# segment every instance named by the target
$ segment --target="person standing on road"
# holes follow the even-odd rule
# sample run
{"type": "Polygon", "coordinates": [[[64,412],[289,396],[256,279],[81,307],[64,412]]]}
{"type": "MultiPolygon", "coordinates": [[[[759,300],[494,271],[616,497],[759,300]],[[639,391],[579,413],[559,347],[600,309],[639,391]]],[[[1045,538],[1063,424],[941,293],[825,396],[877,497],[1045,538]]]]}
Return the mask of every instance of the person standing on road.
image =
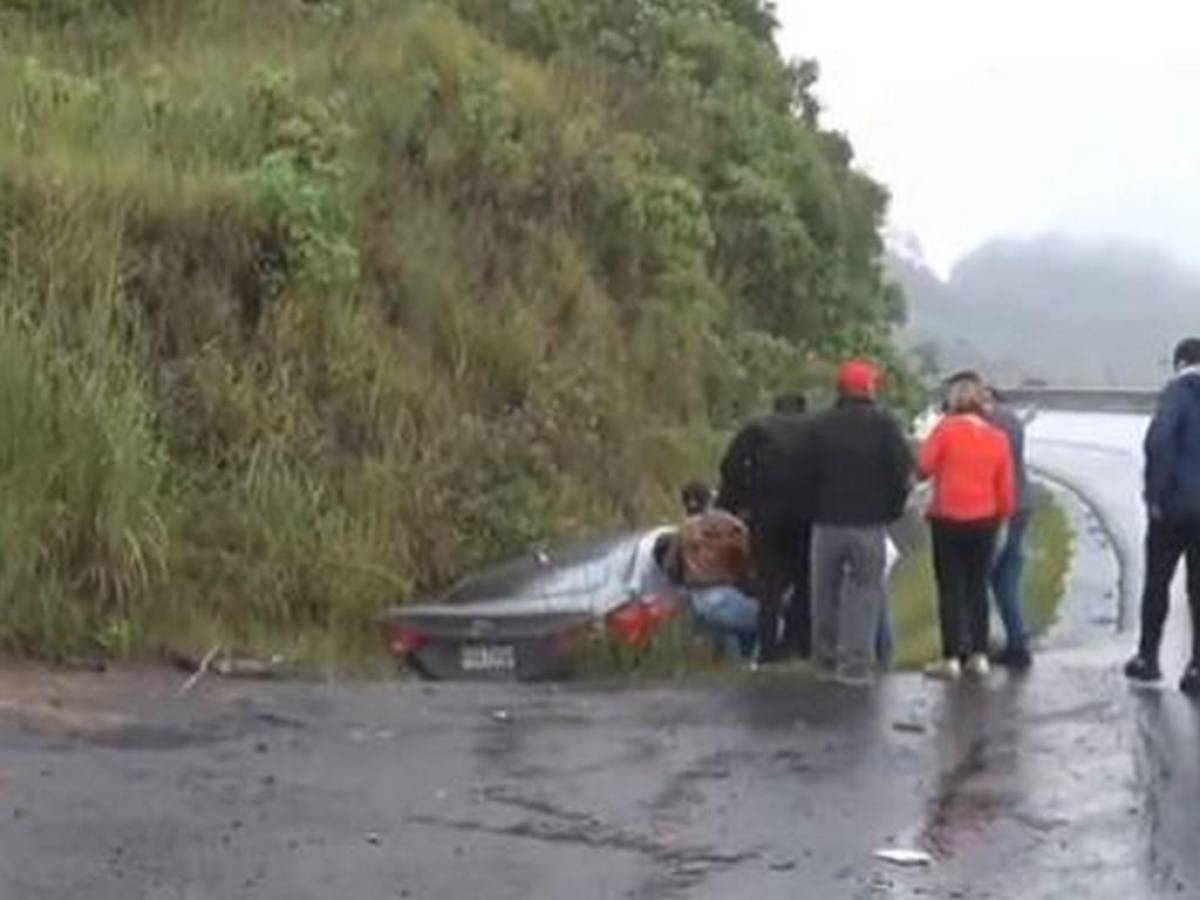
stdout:
{"type": "Polygon", "coordinates": [[[1003,395],[994,387],[988,389],[987,421],[1005,433],[1013,461],[1016,498],[1016,510],[1009,522],[990,572],[992,592],[1006,635],[1006,646],[993,659],[997,663],[1015,670],[1027,670],[1033,662],[1024,622],[1022,590],[1022,579],[1024,567],[1024,541],[1032,510],[1025,456],[1025,426],[1016,411],[1004,401],[1003,395]]]}
{"type": "Polygon", "coordinates": [[[807,401],[801,394],[778,396],[773,413],[746,425],[732,441],[721,464],[721,485],[717,505],[742,517],[750,526],[752,554],[758,582],[759,618],[758,643],[760,662],[774,662],[786,653],[806,659],[811,647],[811,610],[809,578],[810,511],[809,480],[804,468],[807,401]],[[779,636],[782,615],[782,643],[779,636]]]}
{"type": "Polygon", "coordinates": [[[1180,681],[1180,689],[1191,696],[1200,696],[1200,337],[1183,340],[1174,352],[1175,377],[1162,391],[1144,442],[1145,459],[1144,492],[1148,522],[1145,540],[1145,578],[1142,601],[1140,642],[1137,654],[1124,666],[1128,678],[1146,682],[1160,680],[1159,652],[1169,605],[1170,587],[1181,556],[1186,556],[1187,591],[1192,623],[1192,657],[1180,681]]]}
{"type": "Polygon", "coordinates": [[[867,361],[851,360],[840,367],[837,380],[838,399],[834,407],[812,419],[807,446],[808,471],[813,482],[812,576],[813,629],[813,658],[819,674],[833,674],[846,684],[869,684],[876,639],[886,601],[887,526],[902,516],[911,485],[912,455],[897,421],[874,402],[881,373],[867,361]]]}
{"type": "Polygon", "coordinates": [[[1016,510],[1016,492],[1013,457],[1006,434],[985,420],[987,397],[983,381],[973,373],[963,373],[950,380],[947,396],[947,412],[921,447],[918,462],[919,475],[934,482],[929,511],[941,633],[942,659],[927,666],[927,676],[954,680],[961,676],[963,659],[970,674],[981,678],[989,672],[988,643],[989,619],[988,578],[999,531],[1016,510]]]}

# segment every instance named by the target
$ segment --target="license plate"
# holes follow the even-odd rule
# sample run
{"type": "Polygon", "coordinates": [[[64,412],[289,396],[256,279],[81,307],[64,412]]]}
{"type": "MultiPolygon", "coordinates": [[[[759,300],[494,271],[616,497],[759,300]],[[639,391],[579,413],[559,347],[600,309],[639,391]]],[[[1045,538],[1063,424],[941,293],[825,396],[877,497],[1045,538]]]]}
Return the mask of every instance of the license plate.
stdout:
{"type": "Polygon", "coordinates": [[[461,664],[464,671],[472,672],[513,671],[516,667],[516,648],[512,645],[464,645],[462,649],[461,664]]]}

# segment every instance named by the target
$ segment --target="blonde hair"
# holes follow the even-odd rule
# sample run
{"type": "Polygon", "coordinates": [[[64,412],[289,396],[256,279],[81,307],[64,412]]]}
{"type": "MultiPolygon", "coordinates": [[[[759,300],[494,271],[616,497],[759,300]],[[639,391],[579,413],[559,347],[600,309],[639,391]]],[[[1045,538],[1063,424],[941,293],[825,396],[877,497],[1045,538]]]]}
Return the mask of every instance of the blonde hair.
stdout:
{"type": "Polygon", "coordinates": [[[983,413],[987,408],[989,397],[985,386],[981,380],[971,378],[954,381],[948,388],[946,400],[947,409],[951,413],[983,413]]]}

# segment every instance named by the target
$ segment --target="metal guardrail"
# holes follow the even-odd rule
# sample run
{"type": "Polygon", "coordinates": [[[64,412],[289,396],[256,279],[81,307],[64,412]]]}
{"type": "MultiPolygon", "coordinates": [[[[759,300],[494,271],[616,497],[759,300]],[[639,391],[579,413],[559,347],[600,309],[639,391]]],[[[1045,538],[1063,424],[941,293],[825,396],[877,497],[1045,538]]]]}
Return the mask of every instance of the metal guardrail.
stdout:
{"type": "Polygon", "coordinates": [[[1004,396],[1012,403],[1019,406],[1030,406],[1043,410],[1109,413],[1148,414],[1153,413],[1158,394],[1156,390],[1144,389],[1069,388],[1058,387],[1021,387],[1003,390],[1004,396]]]}

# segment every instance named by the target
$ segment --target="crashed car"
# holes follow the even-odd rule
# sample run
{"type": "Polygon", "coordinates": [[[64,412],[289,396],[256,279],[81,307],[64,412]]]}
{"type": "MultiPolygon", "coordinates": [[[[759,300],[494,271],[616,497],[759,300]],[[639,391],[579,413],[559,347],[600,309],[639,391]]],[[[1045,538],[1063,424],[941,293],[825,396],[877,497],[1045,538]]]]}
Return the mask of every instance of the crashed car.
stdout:
{"type": "Polygon", "coordinates": [[[640,647],[681,608],[682,596],[660,565],[675,529],[659,527],[570,544],[556,549],[542,549],[470,576],[430,602],[393,608],[380,621],[388,648],[410,669],[429,679],[542,680],[569,676],[577,646],[591,634],[602,629],[615,644],[640,647]]]}

